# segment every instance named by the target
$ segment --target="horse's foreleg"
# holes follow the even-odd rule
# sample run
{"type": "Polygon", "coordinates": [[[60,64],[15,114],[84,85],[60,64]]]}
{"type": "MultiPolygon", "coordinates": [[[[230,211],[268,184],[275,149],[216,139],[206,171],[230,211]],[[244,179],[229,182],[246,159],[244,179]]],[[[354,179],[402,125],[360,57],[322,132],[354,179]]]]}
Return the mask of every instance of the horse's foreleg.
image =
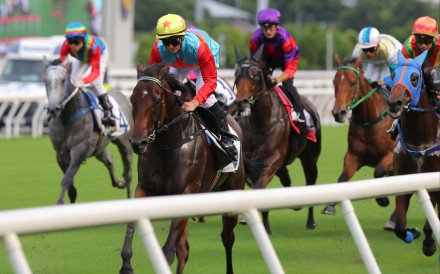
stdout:
{"type": "Polygon", "coordinates": [[[133,237],[135,229],[134,225],[135,224],[131,223],[127,225],[126,232],[124,241],[123,246],[121,250],[121,257],[123,262],[119,273],[122,274],[134,274],[134,272],[131,266],[131,259],[133,255],[132,246],[133,237]]]}
{"type": "Polygon", "coordinates": [[[182,232],[183,232],[177,244],[176,249],[176,254],[178,262],[177,266],[176,273],[181,274],[184,272],[184,268],[188,260],[189,256],[189,252],[188,231],[188,225],[186,225],[182,232]]]}
{"type": "Polygon", "coordinates": [[[435,254],[436,250],[436,245],[434,240],[432,236],[433,231],[428,221],[426,221],[423,229],[425,236],[425,238],[423,242],[422,250],[425,256],[431,256],[435,254]]]}
{"type": "Polygon", "coordinates": [[[404,195],[396,195],[396,225],[394,231],[397,237],[401,239],[407,243],[411,243],[415,239],[416,239],[420,236],[420,232],[417,228],[407,229],[406,226],[406,215],[409,207],[410,201],[412,194],[408,194],[404,195]]]}
{"type": "Polygon", "coordinates": [[[223,227],[221,235],[222,241],[225,249],[226,255],[226,273],[230,274],[234,273],[233,272],[232,249],[235,241],[234,227],[235,228],[237,223],[238,217],[237,215],[231,216],[222,215],[222,219],[223,227]]]}
{"type": "MultiPolygon", "coordinates": [[[[123,165],[123,176],[125,183],[125,185],[128,189],[132,180],[132,169],[133,151],[132,146],[129,140],[128,136],[121,136],[121,137],[115,140],[114,142],[118,148],[119,152],[120,153],[123,165]]],[[[129,195],[128,198],[130,197],[129,195]]]]}
{"type": "Polygon", "coordinates": [[[114,187],[123,188],[125,187],[125,183],[117,178],[114,171],[114,166],[112,156],[113,155],[109,152],[105,150],[97,154],[94,156],[106,166],[108,171],[111,178],[113,188],[114,187]]]}
{"type": "MultiPolygon", "coordinates": [[[[162,248],[163,251],[168,263],[171,265],[173,263],[176,253],[176,248],[180,241],[182,237],[182,236],[187,228],[188,223],[188,219],[175,219],[171,221],[169,232],[165,243],[162,248]]],[[[181,263],[184,261],[180,261],[177,263],[181,263]]],[[[182,259],[183,257],[182,258],[178,258],[178,259],[182,259]]]]}
{"type": "MultiPolygon", "coordinates": [[[[354,174],[360,167],[360,165],[358,157],[348,151],[345,155],[344,160],[344,165],[343,170],[341,174],[338,179],[338,183],[341,182],[345,182],[349,181],[354,174]]],[[[322,214],[335,215],[335,209],[336,203],[333,203],[326,205],[324,209],[321,212],[322,214]]]]}

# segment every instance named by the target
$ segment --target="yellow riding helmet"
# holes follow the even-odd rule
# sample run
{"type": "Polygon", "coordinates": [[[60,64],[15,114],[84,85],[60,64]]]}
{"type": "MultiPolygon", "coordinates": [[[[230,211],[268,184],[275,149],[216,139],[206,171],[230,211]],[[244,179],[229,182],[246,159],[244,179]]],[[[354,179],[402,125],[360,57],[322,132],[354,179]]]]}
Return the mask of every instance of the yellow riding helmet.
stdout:
{"type": "Polygon", "coordinates": [[[157,31],[156,39],[162,39],[173,36],[181,36],[185,35],[186,31],[186,25],[184,19],[180,16],[176,14],[168,14],[164,16],[163,16],[158,20],[156,29],[157,31]]]}

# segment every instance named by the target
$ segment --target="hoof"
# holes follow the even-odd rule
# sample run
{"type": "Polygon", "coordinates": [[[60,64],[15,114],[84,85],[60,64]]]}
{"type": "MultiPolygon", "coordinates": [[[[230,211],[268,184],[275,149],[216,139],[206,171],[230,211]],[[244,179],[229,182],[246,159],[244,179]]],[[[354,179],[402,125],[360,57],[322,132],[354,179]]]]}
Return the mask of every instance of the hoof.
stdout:
{"type": "Polygon", "coordinates": [[[391,220],[388,220],[384,226],[383,229],[387,231],[394,231],[396,225],[395,221],[391,220]]]}
{"type": "Polygon", "coordinates": [[[314,230],[316,228],[316,224],[314,223],[312,224],[307,224],[306,227],[308,230],[314,230]]]}
{"type": "Polygon", "coordinates": [[[120,189],[124,189],[126,186],[126,185],[125,181],[121,180],[115,180],[117,181],[113,183],[113,187],[116,187],[120,189]]]}
{"type": "Polygon", "coordinates": [[[331,205],[327,205],[321,212],[323,214],[331,215],[335,215],[335,207],[331,205]]]}
{"type": "Polygon", "coordinates": [[[239,224],[243,225],[247,225],[247,223],[246,219],[241,219],[239,222],[239,224]]]}
{"type": "Polygon", "coordinates": [[[434,241],[428,242],[430,243],[425,243],[425,240],[423,243],[422,250],[424,255],[429,257],[435,254],[436,250],[436,245],[434,241]]]}
{"type": "Polygon", "coordinates": [[[376,198],[376,201],[378,205],[382,207],[386,207],[388,206],[390,202],[388,198],[389,197],[385,197],[381,198],[376,198]]]}
{"type": "Polygon", "coordinates": [[[302,209],[302,207],[297,207],[292,209],[295,211],[298,211],[302,209]]]}

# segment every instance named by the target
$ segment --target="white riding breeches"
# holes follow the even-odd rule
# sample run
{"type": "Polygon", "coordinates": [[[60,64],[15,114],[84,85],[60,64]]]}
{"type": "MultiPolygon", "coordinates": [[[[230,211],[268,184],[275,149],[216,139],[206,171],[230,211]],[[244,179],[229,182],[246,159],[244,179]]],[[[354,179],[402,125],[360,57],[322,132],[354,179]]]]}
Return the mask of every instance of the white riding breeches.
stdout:
{"type": "MultiPolygon", "coordinates": [[[[196,82],[196,92],[197,92],[203,87],[204,83],[201,73],[200,69],[188,68],[180,68],[170,67],[169,73],[173,74],[178,75],[180,81],[183,81],[190,71],[194,71],[195,72],[197,77],[196,82]]],[[[211,94],[208,98],[206,102],[202,105],[201,106],[205,108],[209,108],[213,106],[217,101],[217,100],[214,94],[211,94]]]]}

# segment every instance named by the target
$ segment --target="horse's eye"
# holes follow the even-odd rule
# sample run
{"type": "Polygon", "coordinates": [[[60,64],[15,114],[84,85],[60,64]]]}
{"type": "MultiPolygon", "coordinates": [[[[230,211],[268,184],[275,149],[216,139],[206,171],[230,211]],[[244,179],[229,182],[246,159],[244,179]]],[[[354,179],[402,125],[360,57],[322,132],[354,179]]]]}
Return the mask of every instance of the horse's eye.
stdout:
{"type": "Polygon", "coordinates": [[[240,75],[241,71],[240,67],[236,67],[238,68],[236,69],[234,75],[236,78],[240,75]]]}
{"type": "Polygon", "coordinates": [[[152,105],[154,108],[158,108],[160,105],[160,100],[158,99],[154,99],[152,103],[152,105]]]}
{"type": "Polygon", "coordinates": [[[417,87],[419,79],[419,77],[417,73],[412,73],[410,76],[410,80],[411,84],[413,87],[417,87]]]}

